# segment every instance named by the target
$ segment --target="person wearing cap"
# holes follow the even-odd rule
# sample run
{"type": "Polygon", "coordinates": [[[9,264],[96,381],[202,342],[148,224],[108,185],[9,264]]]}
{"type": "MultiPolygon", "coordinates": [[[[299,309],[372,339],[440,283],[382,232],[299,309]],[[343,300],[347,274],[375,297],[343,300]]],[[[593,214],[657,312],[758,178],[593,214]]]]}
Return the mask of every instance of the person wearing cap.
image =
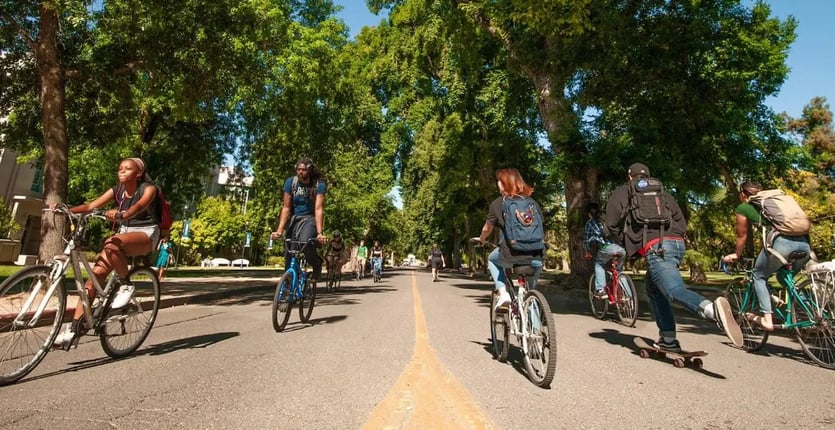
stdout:
{"type": "MultiPolygon", "coordinates": [[[[115,270],[119,279],[120,287],[111,304],[111,309],[118,309],[127,305],[132,297],[134,288],[129,279],[128,257],[149,255],[155,247],[160,237],[159,221],[156,217],[156,199],[157,189],[146,171],[145,164],[140,158],[126,158],[120,162],[117,173],[118,184],[108,189],[93,201],[70,208],[71,213],[86,213],[105,206],[115,201],[117,208],[104,211],[104,215],[110,222],[119,223],[119,231],[105,241],[102,252],[98,255],[92,270],[99,283],[103,284],[110,272],[115,270]]],[[[73,332],[73,327],[79,326],[77,321],[83,318],[82,302],[80,297],[73,317],[74,322],[66,325],[65,330],[56,337],[55,345],[62,345],[68,342],[73,342],[81,334],[73,332]]],[[[85,286],[88,296],[91,300],[96,296],[92,280],[88,280],[85,286]]],[[[49,205],[53,209],[57,206],[53,203],[49,205]]]]}
{"type": "Polygon", "coordinates": [[[650,169],[643,163],[634,163],[629,168],[627,174],[628,182],[616,188],[609,196],[605,213],[605,225],[614,241],[623,245],[627,256],[635,258],[642,257],[646,259],[648,268],[645,283],[647,293],[659,331],[659,338],[655,346],[672,351],[681,351],[681,346],[676,337],[676,325],[671,303],[674,302],[705,319],[716,322],[735,346],[741,346],[743,340],[740,328],[734,318],[728,300],[721,296],[712,301],[697,293],[686,288],[679,271],[680,262],[685,252],[685,244],[686,222],[680,207],[673,197],[665,192],[663,198],[672,215],[670,224],[662,228],[651,225],[644,226],[635,222],[627,222],[630,208],[630,187],[634,186],[633,181],[639,181],[650,177],[650,169]],[[652,238],[644,243],[644,238],[652,238]]]}

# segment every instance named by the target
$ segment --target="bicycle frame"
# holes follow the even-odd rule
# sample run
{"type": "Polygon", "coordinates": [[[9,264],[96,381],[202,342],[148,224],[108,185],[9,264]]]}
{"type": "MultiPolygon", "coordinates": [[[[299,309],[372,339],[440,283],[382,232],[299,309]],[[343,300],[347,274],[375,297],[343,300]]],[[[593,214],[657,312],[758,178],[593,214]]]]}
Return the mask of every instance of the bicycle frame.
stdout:
{"type": "MultiPolygon", "coordinates": [[[[786,297],[783,304],[779,306],[773,306],[773,311],[777,316],[783,320],[783,324],[775,324],[775,328],[789,329],[800,328],[806,328],[814,326],[815,322],[809,320],[792,323],[792,304],[796,301],[807,315],[816,315],[816,309],[812,309],[808,300],[804,300],[796,288],[795,273],[784,265],[776,273],[778,281],[786,290],[786,297]]],[[[744,269],[746,276],[745,280],[746,286],[746,291],[743,297],[742,309],[751,309],[756,296],[753,280],[754,267],[748,269],[744,269]]]]}
{"type": "Polygon", "coordinates": [[[285,271],[285,273],[291,274],[291,279],[290,300],[295,301],[301,299],[303,295],[303,289],[302,287],[308,275],[302,271],[302,267],[306,266],[306,259],[303,252],[308,245],[307,241],[300,249],[291,249],[293,244],[297,245],[301,242],[295,242],[289,239],[285,240],[285,246],[288,250],[287,251],[290,255],[290,263],[285,271]]]}
{"type": "Polygon", "coordinates": [[[507,290],[511,296],[511,304],[508,310],[510,314],[510,320],[514,322],[517,317],[521,324],[509,324],[510,334],[514,335],[521,339],[530,335],[527,331],[527,315],[522,311],[524,302],[524,297],[527,290],[527,277],[523,275],[515,275],[512,268],[505,268],[504,271],[506,280],[507,290]],[[516,276],[516,281],[514,286],[513,276],[516,276]],[[512,287],[517,286],[516,292],[512,287]],[[521,329],[517,328],[521,325],[521,329]]]}
{"type": "MultiPolygon", "coordinates": [[[[89,327],[94,327],[94,320],[99,316],[93,314],[91,301],[88,296],[84,287],[86,281],[90,280],[99,298],[106,298],[110,292],[114,283],[115,275],[111,274],[104,289],[96,277],[88,260],[79,250],[76,242],[83,234],[86,227],[84,215],[78,217],[78,221],[73,226],[73,232],[65,247],[63,254],[55,256],[47,265],[51,267],[50,280],[50,285],[34,313],[27,326],[32,327],[36,326],[46,307],[58,288],[64,288],[63,283],[68,269],[72,266],[77,291],[81,299],[85,320],[89,327]],[[87,280],[83,276],[82,269],[87,275],[87,280]]],[[[24,303],[20,312],[14,321],[15,325],[22,326],[22,320],[29,314],[29,310],[43,285],[39,282],[24,303]]],[[[94,212],[88,216],[101,217],[94,212]]],[[[71,223],[74,217],[70,216],[71,223]]]]}
{"type": "Polygon", "coordinates": [[[616,284],[620,273],[617,268],[619,264],[619,256],[615,255],[609,260],[604,268],[605,272],[610,275],[610,279],[607,279],[605,286],[608,298],[610,304],[616,304],[619,298],[617,296],[619,290],[616,284]]]}

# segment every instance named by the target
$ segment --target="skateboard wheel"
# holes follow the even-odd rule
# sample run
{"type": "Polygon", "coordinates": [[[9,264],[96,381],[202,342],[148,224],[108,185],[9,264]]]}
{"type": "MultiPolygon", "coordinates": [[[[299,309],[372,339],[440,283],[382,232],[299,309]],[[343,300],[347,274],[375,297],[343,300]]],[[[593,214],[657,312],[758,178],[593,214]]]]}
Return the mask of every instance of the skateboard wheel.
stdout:
{"type": "Polygon", "coordinates": [[[676,359],[673,361],[673,365],[677,368],[683,368],[685,365],[685,361],[682,359],[676,359]]]}
{"type": "Polygon", "coordinates": [[[699,358],[694,358],[692,361],[692,363],[694,368],[701,369],[703,366],[703,361],[699,358]]]}
{"type": "Polygon", "coordinates": [[[649,358],[650,356],[650,352],[644,349],[641,349],[639,353],[640,357],[643,358],[649,358]]]}

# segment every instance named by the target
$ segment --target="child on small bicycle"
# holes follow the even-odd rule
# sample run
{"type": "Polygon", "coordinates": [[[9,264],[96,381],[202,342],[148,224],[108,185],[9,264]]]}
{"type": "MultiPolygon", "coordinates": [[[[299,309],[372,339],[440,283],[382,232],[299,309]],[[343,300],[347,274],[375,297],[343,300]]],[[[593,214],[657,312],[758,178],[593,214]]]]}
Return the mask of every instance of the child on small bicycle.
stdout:
{"type": "MultiPolygon", "coordinates": [[[[616,255],[624,256],[625,252],[624,248],[610,240],[602,223],[599,218],[600,212],[600,207],[598,203],[591,202],[587,204],[586,212],[588,219],[585,225],[584,240],[583,244],[585,253],[583,257],[587,260],[594,258],[595,286],[595,297],[599,299],[607,298],[607,294],[605,289],[606,283],[606,278],[604,266],[616,255]]],[[[619,271],[622,267],[622,260],[620,264],[619,271]]]]}
{"type": "MultiPolygon", "coordinates": [[[[120,309],[128,304],[134,292],[134,287],[128,278],[129,269],[127,257],[150,255],[160,237],[159,220],[156,219],[157,190],[146,170],[144,162],[138,158],[127,158],[120,162],[117,174],[118,184],[108,189],[92,202],[70,208],[71,213],[85,213],[104,206],[114,200],[118,207],[107,211],[103,214],[109,221],[120,224],[118,233],[105,240],[102,252],[98,256],[92,269],[99,283],[103,283],[110,272],[116,270],[121,285],[111,305],[111,309],[120,309]]],[[[60,345],[71,341],[77,336],[73,330],[78,324],[67,324],[65,331],[56,338],[54,345],[60,345]]],[[[75,308],[73,321],[80,320],[84,315],[81,298],[75,308]]],[[[85,287],[91,301],[96,295],[92,280],[88,280],[85,287]]],[[[53,203],[49,205],[53,209],[57,206],[53,203]]]]}

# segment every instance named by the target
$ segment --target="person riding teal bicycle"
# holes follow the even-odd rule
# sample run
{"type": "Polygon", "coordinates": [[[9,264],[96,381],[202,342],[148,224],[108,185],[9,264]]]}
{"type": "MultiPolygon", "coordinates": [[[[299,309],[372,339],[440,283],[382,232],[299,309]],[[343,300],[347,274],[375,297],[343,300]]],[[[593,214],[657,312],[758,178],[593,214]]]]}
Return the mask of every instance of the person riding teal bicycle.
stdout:
{"type": "Polygon", "coordinates": [[[603,223],[599,220],[600,210],[599,203],[591,202],[587,204],[586,212],[588,219],[585,225],[584,238],[583,244],[585,253],[583,257],[587,260],[594,258],[595,282],[595,297],[602,299],[607,298],[607,293],[605,288],[606,284],[605,264],[609,262],[615,255],[625,256],[625,252],[624,248],[610,240],[604,229],[603,223]]]}
{"type": "MultiPolygon", "coordinates": [[[[772,316],[773,311],[767,279],[787,263],[790,254],[798,251],[806,253],[807,257],[792,262],[792,271],[796,273],[807,263],[813,254],[810,247],[808,235],[793,236],[780,233],[775,229],[771,228],[768,220],[761,216],[760,211],[748,201],[751,197],[762,191],[762,187],[758,182],[746,181],[741,184],[738,196],[741,203],[735,208],[736,224],[736,237],[735,253],[724,256],[723,260],[727,263],[736,262],[744,253],[755,224],[767,230],[766,241],[754,264],[753,283],[762,315],[744,315],[750,320],[759,325],[766,331],[774,331],[774,326],[772,316]]],[[[781,283],[785,284],[783,280],[777,279],[781,283]]]]}
{"type": "MultiPolygon", "coordinates": [[[[507,168],[496,171],[497,185],[501,195],[491,203],[487,217],[478,240],[483,244],[497,225],[501,231],[499,245],[488,256],[488,266],[495,284],[495,288],[498,293],[496,308],[509,304],[512,299],[506,288],[506,277],[503,269],[517,265],[530,265],[535,269],[535,273],[527,277],[528,287],[531,290],[535,289],[537,281],[542,271],[544,248],[530,251],[519,251],[512,248],[505,239],[507,235],[505,230],[507,226],[504,216],[504,203],[506,199],[515,200],[529,199],[534,190],[524,180],[520,173],[515,168],[507,168]]],[[[542,211],[538,204],[534,201],[536,210],[541,218],[542,211]]]]}
{"type": "MultiPolygon", "coordinates": [[[[286,179],[283,188],[283,204],[280,214],[278,227],[271,235],[271,239],[277,239],[283,236],[287,227],[287,236],[294,241],[303,243],[311,239],[316,238],[319,244],[324,243],[327,239],[323,234],[325,196],[327,187],[322,174],[310,159],[301,159],[295,164],[296,175],[286,179]]],[[[322,270],[322,260],[313,246],[307,246],[305,250],[305,257],[313,268],[313,280],[319,280],[322,270]]],[[[288,266],[290,260],[289,255],[284,256],[288,266]]]]}

